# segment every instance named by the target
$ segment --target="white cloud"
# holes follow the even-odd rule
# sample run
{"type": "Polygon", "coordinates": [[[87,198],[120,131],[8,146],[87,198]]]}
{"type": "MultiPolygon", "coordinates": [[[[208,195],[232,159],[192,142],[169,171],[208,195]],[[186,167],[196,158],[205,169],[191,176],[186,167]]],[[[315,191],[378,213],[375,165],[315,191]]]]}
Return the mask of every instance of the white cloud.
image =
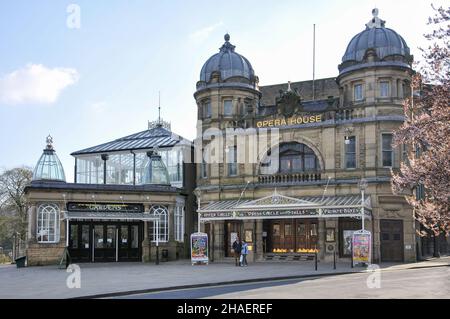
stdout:
{"type": "Polygon", "coordinates": [[[208,26],[198,30],[190,34],[189,37],[191,39],[199,42],[203,41],[207,39],[211,33],[219,27],[223,25],[223,23],[222,21],[213,25],[208,26]]]}
{"type": "Polygon", "coordinates": [[[77,82],[79,78],[77,70],[70,68],[49,68],[41,64],[27,64],[26,66],[3,76],[0,79],[0,102],[7,104],[21,104],[26,103],[49,104],[54,103],[58,98],[63,90],[67,87],[77,82]]]}

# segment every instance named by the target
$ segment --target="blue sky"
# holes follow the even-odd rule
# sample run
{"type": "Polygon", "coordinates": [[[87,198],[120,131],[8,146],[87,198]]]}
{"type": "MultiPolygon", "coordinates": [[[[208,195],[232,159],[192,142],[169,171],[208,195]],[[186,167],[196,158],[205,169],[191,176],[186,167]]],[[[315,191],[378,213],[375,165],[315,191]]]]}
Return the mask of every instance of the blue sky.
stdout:
{"type": "MultiPolygon", "coordinates": [[[[162,118],[171,122],[173,131],[191,140],[195,135],[196,107],[193,95],[202,65],[223,44],[223,35],[228,31],[237,51],[250,60],[262,85],[312,79],[312,24],[316,24],[317,39],[316,78],[337,76],[337,67],[349,41],[370,20],[372,8],[376,6],[380,11],[379,17],[387,21],[386,26],[394,29],[404,37],[416,58],[421,57],[416,47],[425,45],[422,35],[426,30],[426,19],[432,12],[428,1],[349,0],[339,1],[268,1],[151,1],[147,0],[45,1],[1,0],[0,6],[0,168],[5,169],[23,165],[33,166],[39,157],[45,144],[45,137],[50,133],[54,138],[55,147],[65,169],[68,181],[73,181],[73,160],[71,152],[147,129],[147,121],[157,118],[158,91],[161,91],[162,118]],[[80,7],[80,28],[69,28],[67,7],[73,3],[80,7]]],[[[434,1],[438,4],[446,1],[434,1]]]]}

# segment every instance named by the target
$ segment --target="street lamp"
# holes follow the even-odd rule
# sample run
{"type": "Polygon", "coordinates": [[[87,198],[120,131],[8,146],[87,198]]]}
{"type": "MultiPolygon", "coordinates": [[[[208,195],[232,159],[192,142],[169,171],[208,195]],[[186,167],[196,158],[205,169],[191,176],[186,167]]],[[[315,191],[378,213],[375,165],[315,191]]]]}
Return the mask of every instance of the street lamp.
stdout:
{"type": "Polygon", "coordinates": [[[361,192],[361,210],[362,226],[362,230],[364,230],[364,192],[367,188],[368,187],[368,183],[366,179],[364,178],[363,178],[359,181],[358,186],[361,192]]]}
{"type": "Polygon", "coordinates": [[[199,213],[200,208],[200,204],[201,204],[200,200],[201,196],[201,192],[199,188],[196,188],[194,191],[194,193],[197,199],[197,205],[198,221],[198,231],[200,234],[200,211],[199,213]]]}

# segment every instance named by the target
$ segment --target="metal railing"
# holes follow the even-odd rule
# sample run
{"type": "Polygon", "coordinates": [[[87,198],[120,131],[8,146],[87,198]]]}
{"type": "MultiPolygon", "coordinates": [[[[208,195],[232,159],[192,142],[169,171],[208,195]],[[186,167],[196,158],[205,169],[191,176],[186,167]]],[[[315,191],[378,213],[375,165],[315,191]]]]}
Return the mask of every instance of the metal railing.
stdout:
{"type": "Polygon", "coordinates": [[[299,183],[304,183],[320,181],[321,179],[321,172],[304,172],[300,173],[282,173],[270,175],[262,175],[258,176],[258,184],[269,184],[286,183],[290,183],[294,184],[299,183]]]}

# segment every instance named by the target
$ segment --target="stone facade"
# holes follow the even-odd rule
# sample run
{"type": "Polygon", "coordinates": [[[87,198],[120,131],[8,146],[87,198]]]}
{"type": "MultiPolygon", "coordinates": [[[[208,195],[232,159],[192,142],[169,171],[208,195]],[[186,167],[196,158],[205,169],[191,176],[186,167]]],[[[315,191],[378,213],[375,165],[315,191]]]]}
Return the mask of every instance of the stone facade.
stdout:
{"type": "MultiPolygon", "coordinates": [[[[228,162],[197,164],[197,186],[201,194],[201,201],[204,205],[216,201],[263,198],[273,193],[274,188],[283,195],[298,198],[323,195],[326,187],[326,196],[335,195],[361,194],[357,182],[363,178],[369,182],[365,194],[371,198],[372,208],[372,219],[366,222],[366,228],[373,233],[373,258],[374,262],[394,260],[407,262],[416,260],[416,228],[412,210],[402,196],[393,195],[391,188],[391,170],[397,170],[406,156],[402,148],[391,148],[388,136],[403,123],[403,99],[410,95],[410,82],[413,71],[410,66],[413,58],[406,53],[403,57],[388,58],[377,56],[377,52],[369,46],[362,61],[343,61],[339,77],[315,80],[313,93],[313,81],[287,83],[260,87],[255,79],[221,79],[221,70],[206,83],[201,82],[194,96],[198,106],[198,137],[202,136],[202,147],[205,151],[213,140],[209,135],[226,135],[226,129],[257,129],[263,125],[270,129],[278,129],[280,138],[273,147],[289,143],[303,144],[313,151],[318,163],[318,170],[311,175],[304,171],[284,175],[279,171],[270,177],[261,173],[261,163],[238,162],[236,174],[231,174],[228,162]],[[346,167],[346,140],[352,137],[355,142],[355,167],[346,167]],[[320,120],[305,124],[292,122],[289,117],[319,116],[320,120]],[[390,227],[389,221],[399,221],[401,226],[400,234],[390,234],[386,227],[390,227]],[[233,113],[226,115],[224,100],[233,100],[233,113]],[[211,114],[205,117],[204,106],[206,102],[211,104],[211,114]],[[243,87],[240,82],[251,84],[253,88],[243,87]],[[210,88],[213,82],[219,84],[210,88]],[[288,116],[286,110],[293,110],[288,116]]],[[[333,244],[338,249],[343,243],[339,228],[340,219],[318,219],[318,236],[319,254],[322,259],[330,260],[333,256],[332,250],[327,250],[326,229],[335,229],[337,237],[333,244]]],[[[246,229],[254,233],[253,245],[249,260],[261,260],[264,255],[263,220],[240,221],[238,232],[242,235],[246,229]]],[[[227,220],[205,225],[203,229],[210,233],[212,253],[215,260],[225,258],[227,220]]],[[[226,154],[225,142],[218,151],[226,154]]],[[[381,32],[385,22],[372,32],[381,32]]]]}

